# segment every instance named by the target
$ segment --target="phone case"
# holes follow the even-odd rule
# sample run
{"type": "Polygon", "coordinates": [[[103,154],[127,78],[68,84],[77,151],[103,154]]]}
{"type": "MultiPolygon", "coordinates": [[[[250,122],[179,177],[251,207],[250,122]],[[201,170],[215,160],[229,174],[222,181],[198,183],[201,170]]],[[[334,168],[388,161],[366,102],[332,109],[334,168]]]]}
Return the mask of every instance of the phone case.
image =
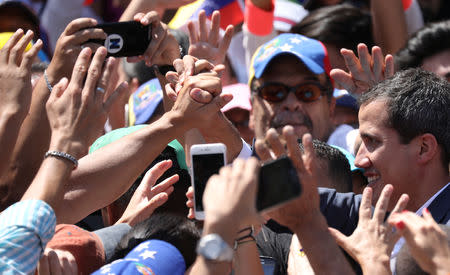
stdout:
{"type": "Polygon", "coordinates": [[[126,21],[128,22],[123,22],[99,24],[94,28],[100,28],[104,30],[108,37],[104,40],[90,40],[86,43],[92,42],[104,45],[108,51],[108,56],[123,57],[138,56],[144,54],[151,40],[151,30],[149,25],[145,26],[139,22],[133,21],[126,21]]]}

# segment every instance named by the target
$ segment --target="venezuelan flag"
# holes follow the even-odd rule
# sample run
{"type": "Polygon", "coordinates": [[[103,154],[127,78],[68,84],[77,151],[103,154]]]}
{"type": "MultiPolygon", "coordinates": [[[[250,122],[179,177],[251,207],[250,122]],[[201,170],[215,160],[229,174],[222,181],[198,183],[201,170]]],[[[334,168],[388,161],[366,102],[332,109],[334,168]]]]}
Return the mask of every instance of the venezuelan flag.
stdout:
{"type": "Polygon", "coordinates": [[[197,20],[198,14],[201,10],[205,10],[206,15],[208,19],[212,19],[211,18],[213,11],[218,10],[221,14],[221,18],[220,27],[225,30],[228,25],[235,25],[243,22],[244,18],[243,9],[244,9],[244,5],[242,0],[197,0],[197,1],[179,8],[176,14],[172,20],[169,24],[169,28],[177,29],[185,25],[188,20],[197,20]]]}

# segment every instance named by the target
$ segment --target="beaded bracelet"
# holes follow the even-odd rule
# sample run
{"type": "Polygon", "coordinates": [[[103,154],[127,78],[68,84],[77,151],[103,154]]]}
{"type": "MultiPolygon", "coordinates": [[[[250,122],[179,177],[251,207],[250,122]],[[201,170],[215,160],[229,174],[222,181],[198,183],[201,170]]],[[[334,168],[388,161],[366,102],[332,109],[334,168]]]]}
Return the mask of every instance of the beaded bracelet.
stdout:
{"type": "Polygon", "coordinates": [[[78,162],[76,158],[69,154],[64,152],[56,151],[48,151],[47,153],[46,151],[44,158],[51,157],[55,157],[67,160],[73,163],[74,167],[74,169],[77,168],[78,164],[78,162]]]}
{"type": "Polygon", "coordinates": [[[51,93],[53,88],[51,85],[48,78],[47,72],[48,71],[44,70],[44,77],[47,87],[48,88],[51,93]]]}

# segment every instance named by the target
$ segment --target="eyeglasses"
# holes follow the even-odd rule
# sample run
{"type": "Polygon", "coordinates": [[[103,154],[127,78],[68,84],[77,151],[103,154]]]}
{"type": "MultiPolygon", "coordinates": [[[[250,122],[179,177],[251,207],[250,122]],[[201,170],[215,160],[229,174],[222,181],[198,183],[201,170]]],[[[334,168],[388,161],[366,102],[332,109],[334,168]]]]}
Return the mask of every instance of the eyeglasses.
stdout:
{"type": "Polygon", "coordinates": [[[268,82],[259,87],[255,89],[259,96],[268,101],[274,103],[283,101],[288,96],[289,92],[293,92],[298,100],[304,102],[312,102],[318,100],[322,95],[325,89],[322,85],[313,82],[309,83],[303,83],[299,85],[292,87],[281,83],[273,82],[268,82]]]}

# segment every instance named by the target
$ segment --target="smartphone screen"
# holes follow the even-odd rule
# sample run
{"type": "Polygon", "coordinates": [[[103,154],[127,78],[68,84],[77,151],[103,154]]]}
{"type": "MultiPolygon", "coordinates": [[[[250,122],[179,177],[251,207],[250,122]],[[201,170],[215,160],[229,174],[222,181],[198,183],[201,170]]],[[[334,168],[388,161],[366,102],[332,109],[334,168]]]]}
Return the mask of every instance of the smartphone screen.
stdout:
{"type": "Polygon", "coordinates": [[[204,154],[192,155],[192,162],[194,179],[195,201],[195,207],[196,211],[204,211],[202,198],[208,179],[214,174],[218,174],[221,167],[225,166],[224,159],[224,153],[213,153],[211,154],[204,154]]]}
{"type": "Polygon", "coordinates": [[[259,181],[257,197],[257,210],[260,211],[268,209],[297,197],[301,194],[301,188],[296,170],[293,166],[292,163],[288,157],[283,157],[276,160],[266,163],[261,167],[259,175],[259,181]]]}

